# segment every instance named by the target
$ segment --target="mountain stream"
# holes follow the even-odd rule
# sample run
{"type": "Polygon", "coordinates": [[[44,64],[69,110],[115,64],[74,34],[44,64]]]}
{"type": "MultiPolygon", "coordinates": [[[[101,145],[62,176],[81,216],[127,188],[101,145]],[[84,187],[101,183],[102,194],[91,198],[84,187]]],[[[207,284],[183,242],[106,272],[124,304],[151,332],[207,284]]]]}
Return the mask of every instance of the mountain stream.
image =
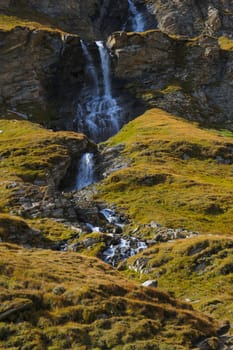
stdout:
{"type": "MultiPolygon", "coordinates": [[[[93,47],[81,40],[81,44],[84,60],[85,58],[85,82],[79,97],[75,119],[76,130],[85,134],[97,143],[104,141],[118,132],[124,123],[122,113],[123,109],[119,104],[113,93],[111,73],[111,62],[109,52],[102,41],[96,41],[93,47]]],[[[141,241],[136,238],[113,233],[109,235],[114,235],[114,241],[102,254],[103,260],[115,266],[119,260],[127,258],[148,247],[146,243],[141,241]]],[[[79,161],[77,175],[74,190],[78,191],[90,185],[95,182],[95,167],[94,154],[90,153],[84,153],[79,161]]],[[[145,30],[147,26],[143,13],[138,9],[133,0],[128,0],[129,16],[127,23],[125,27],[130,27],[131,31],[141,32],[145,30]]],[[[106,208],[99,211],[103,218],[110,224],[123,230],[124,226],[119,217],[113,210],[106,208]]],[[[93,232],[101,232],[101,228],[94,226],[90,223],[86,223],[87,227],[93,232]]]]}

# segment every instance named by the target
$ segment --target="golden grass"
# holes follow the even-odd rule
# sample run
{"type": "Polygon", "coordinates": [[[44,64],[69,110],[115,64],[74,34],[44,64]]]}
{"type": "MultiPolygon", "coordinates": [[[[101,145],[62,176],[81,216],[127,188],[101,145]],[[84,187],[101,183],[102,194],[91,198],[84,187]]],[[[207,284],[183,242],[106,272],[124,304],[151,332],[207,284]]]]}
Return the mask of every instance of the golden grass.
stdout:
{"type": "MultiPolygon", "coordinates": [[[[128,274],[137,259],[142,262],[145,258],[144,268],[144,272],[136,276],[142,280],[150,278],[154,278],[158,279],[159,287],[171,293],[182,300],[188,300],[193,307],[203,312],[208,313],[220,320],[227,319],[233,321],[232,283],[233,273],[233,242],[232,238],[219,236],[200,236],[168,243],[162,243],[148,249],[136,257],[130,258],[127,262],[129,269],[128,274]]],[[[134,272],[131,276],[135,278],[134,272]]]]}
{"type": "Polygon", "coordinates": [[[49,348],[92,349],[96,348],[117,349],[130,349],[132,345],[138,344],[138,348],[148,349],[161,349],[159,344],[173,344],[178,349],[187,349],[202,336],[216,335],[216,323],[212,320],[187,308],[186,304],[180,303],[159,290],[141,287],[139,284],[128,281],[109,266],[97,259],[84,257],[75,253],[64,253],[45,250],[24,250],[15,245],[5,244],[0,244],[1,261],[0,266],[1,273],[0,281],[1,299],[0,316],[0,347],[5,348],[13,347],[24,348],[34,345],[36,349],[49,348]],[[2,315],[11,309],[17,309],[8,315],[2,315]]]}
{"type": "Polygon", "coordinates": [[[224,50],[229,51],[233,51],[233,40],[223,36],[222,36],[220,37],[219,37],[218,41],[221,49],[224,50]]]}
{"type": "Polygon", "coordinates": [[[96,198],[114,203],[131,218],[137,223],[147,223],[153,220],[167,226],[182,227],[203,232],[227,234],[231,234],[233,226],[233,206],[232,201],[233,195],[232,178],[233,164],[232,149],[233,145],[232,138],[224,137],[220,134],[199,128],[197,124],[183,121],[159,109],[152,109],[127,125],[114,137],[107,142],[107,146],[113,146],[119,144],[124,144],[125,148],[121,155],[125,158],[131,160],[130,166],[113,173],[100,184],[99,193],[96,198]]]}
{"type": "Polygon", "coordinates": [[[14,201],[15,192],[19,190],[18,186],[12,187],[12,182],[21,183],[25,182],[33,184],[36,181],[44,181],[46,185],[50,177],[53,178],[52,173],[56,167],[69,159],[71,154],[68,144],[71,142],[82,142],[85,138],[83,135],[70,132],[59,132],[55,133],[45,129],[37,124],[33,124],[27,121],[13,120],[6,120],[2,119],[0,122],[0,155],[1,159],[0,166],[0,190],[1,194],[0,205],[0,210],[7,211],[14,201]]]}

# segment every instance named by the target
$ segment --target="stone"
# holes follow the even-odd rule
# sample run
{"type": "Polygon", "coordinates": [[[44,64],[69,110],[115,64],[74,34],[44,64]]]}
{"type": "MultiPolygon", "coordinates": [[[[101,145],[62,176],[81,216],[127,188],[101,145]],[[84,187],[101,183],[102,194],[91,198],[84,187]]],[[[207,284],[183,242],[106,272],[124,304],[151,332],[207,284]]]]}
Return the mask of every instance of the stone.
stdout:
{"type": "Polygon", "coordinates": [[[52,292],[57,295],[61,295],[65,293],[66,289],[64,286],[57,286],[53,288],[52,292]]]}
{"type": "Polygon", "coordinates": [[[158,285],[158,281],[156,280],[148,280],[143,283],[142,284],[143,287],[152,287],[156,288],[158,285]]]}

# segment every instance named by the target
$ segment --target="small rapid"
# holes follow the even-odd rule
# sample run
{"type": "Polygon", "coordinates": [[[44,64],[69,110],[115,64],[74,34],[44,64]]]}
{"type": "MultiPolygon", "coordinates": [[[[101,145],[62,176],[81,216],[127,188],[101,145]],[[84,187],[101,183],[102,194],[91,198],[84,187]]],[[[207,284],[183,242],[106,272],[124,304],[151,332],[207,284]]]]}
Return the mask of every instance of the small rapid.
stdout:
{"type": "MultiPolygon", "coordinates": [[[[111,239],[112,243],[102,252],[101,256],[103,260],[107,263],[112,265],[112,266],[116,267],[118,263],[122,260],[126,259],[140,252],[148,247],[147,242],[142,241],[137,238],[129,236],[123,235],[122,233],[115,234],[117,233],[112,233],[108,235],[113,238],[111,239]]],[[[121,232],[123,231],[125,224],[124,218],[123,218],[113,210],[108,208],[100,209],[100,213],[105,220],[110,224],[115,227],[120,229],[121,232]]],[[[101,227],[96,227],[90,224],[87,224],[89,228],[90,228],[92,232],[101,232],[101,227]]]]}

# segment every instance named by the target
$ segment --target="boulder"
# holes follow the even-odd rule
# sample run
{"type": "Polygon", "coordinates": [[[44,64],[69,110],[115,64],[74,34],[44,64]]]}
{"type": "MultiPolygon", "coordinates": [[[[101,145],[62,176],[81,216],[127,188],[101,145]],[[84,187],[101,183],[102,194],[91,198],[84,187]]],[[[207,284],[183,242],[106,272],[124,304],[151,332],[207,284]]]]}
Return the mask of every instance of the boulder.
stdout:
{"type": "Polygon", "coordinates": [[[158,281],[156,280],[148,280],[143,283],[142,284],[143,287],[149,287],[156,288],[158,285],[158,281]]]}

